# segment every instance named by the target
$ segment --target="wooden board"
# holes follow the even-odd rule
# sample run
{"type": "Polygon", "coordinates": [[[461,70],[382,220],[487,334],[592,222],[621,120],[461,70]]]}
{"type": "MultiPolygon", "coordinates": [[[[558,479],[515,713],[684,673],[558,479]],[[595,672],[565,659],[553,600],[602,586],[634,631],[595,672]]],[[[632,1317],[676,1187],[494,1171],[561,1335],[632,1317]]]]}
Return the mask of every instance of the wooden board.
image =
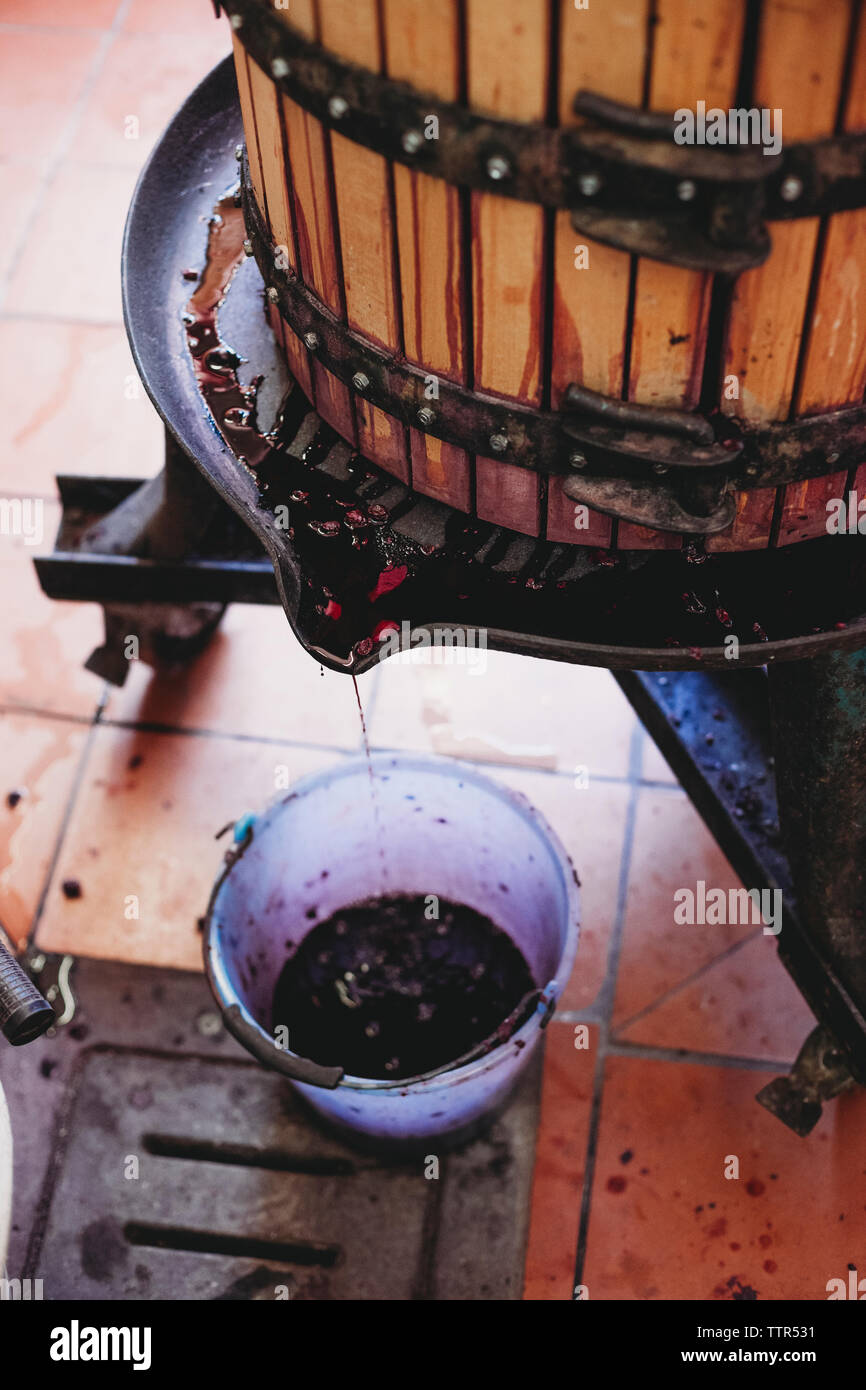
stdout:
{"type": "MultiPolygon", "coordinates": [[[[866,244],[866,212],[858,210],[832,216],[819,257],[816,292],[806,331],[806,343],[795,405],[796,415],[824,412],[861,402],[866,388],[866,279],[863,267],[863,249],[866,244]]],[[[844,496],[848,476],[845,472],[786,489],[782,505],[778,545],[826,534],[826,503],[832,498],[844,496]]],[[[862,9],[848,86],[849,94],[842,124],[847,131],[866,128],[866,11],[862,9]]]]}
{"type": "MultiPolygon", "coordinates": [[[[764,265],[739,276],[733,294],[726,341],[723,375],[737,377],[740,398],[722,401],[722,409],[755,421],[787,419],[793,405],[806,315],[819,241],[819,219],[812,218],[769,225],[773,250],[764,265]]],[[[832,134],[839,102],[850,16],[850,0],[796,0],[766,0],[758,45],[754,99],[756,106],[782,110],[783,143],[832,134]]],[[[750,502],[739,514],[733,531],[708,542],[708,550],[755,548],[775,542],[781,545],[824,532],[824,479],[780,490],[771,516],[765,498],[750,502]],[[807,510],[817,516],[817,530],[802,519],[807,510]]]]}
{"type": "MultiPolygon", "coordinates": [[[[327,136],[320,123],[289,99],[281,96],[283,122],[292,170],[292,190],[300,272],[302,279],[336,315],[346,318],[338,232],[335,216],[327,136]]],[[[313,356],[311,362],[313,391],[312,398],[321,417],[350,442],[357,446],[357,435],[353,402],[348,388],[327,372],[313,356]]],[[[277,10],[276,14],[312,40],[319,37],[314,0],[292,0],[289,11],[277,10]]]]}
{"type": "MultiPolygon", "coordinates": [[[[293,269],[298,268],[298,250],[290,198],[291,175],[287,163],[279,93],[274,81],[247,55],[247,69],[257,132],[258,154],[264,193],[264,209],[272,238],[282,256],[293,269]]],[[[302,341],[283,325],[279,315],[273,313],[268,315],[274,332],[282,346],[291,372],[309,399],[313,397],[313,388],[309,355],[302,341]]]]}
{"type": "MultiPolygon", "coordinates": [[[[390,169],[385,159],[332,129],[330,139],[334,191],[339,230],[347,323],[355,330],[378,345],[402,351],[402,325],[390,169]]],[[[329,50],[375,71],[381,71],[383,54],[377,0],[318,0],[319,38],[329,50]]],[[[405,481],[410,477],[406,431],[403,425],[356,394],[354,400],[359,450],[405,481]]]]}
{"type": "MultiPolygon", "coordinates": [[[[542,403],[542,347],[544,340],[545,277],[551,239],[546,232],[547,218],[542,208],[475,191],[471,197],[474,355],[474,381],[478,388],[534,405],[542,403]]],[[[543,121],[547,109],[550,0],[539,0],[529,9],[523,0],[466,0],[467,90],[469,104],[477,110],[517,120],[543,121]]],[[[476,509],[479,517],[536,536],[541,526],[541,491],[539,475],[492,458],[476,459],[476,509]]]]}
{"type": "MultiPolygon", "coordinates": [[[[467,306],[468,278],[464,261],[463,196],[457,188],[401,165],[394,165],[393,176],[405,351],[409,361],[425,367],[429,375],[468,385],[467,306]]],[[[461,26],[458,0],[383,0],[385,70],[393,78],[418,85],[447,101],[457,101],[461,95],[461,26]]],[[[472,507],[472,464],[467,452],[413,429],[409,430],[412,484],[417,490],[466,512],[472,507]]],[[[430,398],[430,408],[436,409],[436,396],[430,398]]]]}
{"type": "MultiPolygon", "coordinates": [[[[576,233],[567,209],[555,214],[551,375],[551,408],[557,409],[570,382],[579,382],[608,396],[622,396],[631,267],[631,256],[576,233]]],[[[573,111],[574,96],[583,88],[632,105],[640,105],[645,70],[649,0],[622,0],[621,4],[578,9],[567,3],[560,8],[558,96],[559,120],[562,125],[579,123],[573,111]]],[[[554,541],[608,546],[613,532],[612,519],[597,512],[582,510],[564,494],[562,479],[553,475],[548,484],[547,539],[554,541]]]]}
{"type": "MultiPolygon", "coordinates": [[[[712,280],[712,275],[640,258],[637,266],[628,397],[642,403],[688,409],[696,405],[700,396],[712,280]]],[[[694,108],[700,99],[710,106],[729,107],[737,90],[746,0],[657,0],[649,89],[649,109],[670,113],[682,107],[694,108]]]]}
{"type": "Polygon", "coordinates": [[[266,198],[251,90],[247,54],[236,33],[232,31],[233,54],[238,87],[252,187],[260,207],[266,212],[266,198]]]}
{"type": "MultiPolygon", "coordinates": [[[[636,269],[627,398],[651,405],[690,409],[697,405],[701,394],[713,278],[711,273],[684,269],[640,257],[636,269]]],[[[745,0],[657,0],[649,79],[649,108],[670,113],[682,107],[695,108],[698,100],[727,109],[733,102],[737,88],[745,15],[745,0]]],[[[620,549],[673,548],[669,535],[624,523],[618,527],[618,545],[620,549]]]]}

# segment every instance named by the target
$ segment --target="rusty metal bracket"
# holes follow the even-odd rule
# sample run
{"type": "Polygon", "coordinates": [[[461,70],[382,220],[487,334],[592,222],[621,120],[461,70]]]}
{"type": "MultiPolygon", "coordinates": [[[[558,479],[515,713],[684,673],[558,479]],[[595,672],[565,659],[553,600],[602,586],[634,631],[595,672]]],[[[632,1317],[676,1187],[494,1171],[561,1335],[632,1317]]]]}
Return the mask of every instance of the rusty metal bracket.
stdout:
{"type": "Polygon", "coordinates": [[[786,146],[773,155],[754,145],[677,145],[674,138],[676,119],[673,114],[650,113],[581,90],[574,101],[575,112],[590,123],[580,134],[581,149],[599,163],[597,180],[581,181],[582,198],[572,206],[572,223],[577,231],[617,248],[689,268],[735,274],[763,263],[772,244],[766,222],[828,215],[866,205],[866,133],[849,133],[786,146]]]}
{"type": "Polygon", "coordinates": [[[621,249],[691,268],[734,274],[763,263],[771,247],[765,221],[821,216],[866,205],[866,134],[858,133],[793,144],[770,156],[754,145],[706,146],[676,144],[674,114],[648,113],[581,90],[574,102],[584,124],[560,127],[495,119],[336,57],[255,0],[224,0],[222,6],[249,55],[289,97],[328,127],[389,159],[454,184],[570,211],[578,232],[621,249]]]}
{"type": "Polygon", "coordinates": [[[363,399],[411,428],[428,433],[473,454],[543,473],[567,475],[566,492],[572,499],[624,520],[681,533],[708,534],[726,529],[736,514],[732,490],[774,486],[841,471],[861,460],[866,443],[866,405],[803,420],[753,427],[715,411],[711,417],[614,400],[575,384],[565,394],[560,411],[537,410],[472,390],[438,377],[434,399],[429,398],[430,372],[352,332],[285,264],[284,253],[273,242],[253,191],[246,156],[241,154],[241,191],[249,253],[254,256],[264,279],[268,298],[314,359],[363,399]]]}
{"type": "Polygon", "coordinates": [[[713,423],[703,415],[614,400],[572,383],[563,400],[564,431],[579,447],[571,453],[569,463],[577,472],[564,483],[564,493],[573,500],[629,522],[687,534],[712,534],[732,524],[737,507],[728,483],[744,445],[724,416],[718,416],[716,425],[726,436],[719,441],[713,423]],[[596,476],[583,476],[591,456],[596,463],[596,476]],[[598,476],[600,461],[618,473],[598,476]],[[648,466],[657,477],[647,476],[648,466]]]}
{"type": "Polygon", "coordinates": [[[854,1086],[854,1079],[847,1067],[845,1056],[834,1037],[826,1027],[818,1026],[807,1037],[788,1076],[776,1078],[757,1093],[756,1098],[761,1104],[801,1137],[808,1135],[822,1116],[822,1104],[854,1086]]]}

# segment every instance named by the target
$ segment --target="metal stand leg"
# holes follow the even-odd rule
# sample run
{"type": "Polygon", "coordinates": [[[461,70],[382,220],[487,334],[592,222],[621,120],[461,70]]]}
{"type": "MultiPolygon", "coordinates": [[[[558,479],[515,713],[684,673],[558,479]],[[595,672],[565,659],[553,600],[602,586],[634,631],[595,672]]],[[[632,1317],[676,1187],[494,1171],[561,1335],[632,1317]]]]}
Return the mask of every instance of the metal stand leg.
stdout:
{"type": "Polygon", "coordinates": [[[866,650],[849,654],[835,654],[770,669],[770,694],[780,823],[791,869],[801,922],[861,1012],[866,1015],[866,650]]]}
{"type": "MultiPolygon", "coordinates": [[[[808,1133],[821,1115],[821,1104],[850,1085],[852,1076],[866,1085],[866,767],[866,652],[860,651],[770,668],[770,697],[779,816],[796,895],[799,927],[817,955],[812,967],[793,972],[822,1025],[808,1037],[789,1077],[772,1082],[757,1098],[800,1134],[808,1133]]],[[[780,955],[791,949],[780,939],[780,955]]]]}
{"type": "MultiPolygon", "coordinates": [[[[222,505],[217,494],[166,431],[166,458],[163,472],[139,488],[104,518],[99,519],[81,538],[80,550],[85,553],[135,556],[145,561],[180,561],[195,551],[222,505]]],[[[115,684],[122,685],[129,669],[128,638],[137,638],[137,658],[155,666],[178,665],[193,658],[207,644],[224,614],[224,603],[177,604],[168,603],[104,604],[105,642],[93,651],[85,664],[88,669],[115,684]]]]}

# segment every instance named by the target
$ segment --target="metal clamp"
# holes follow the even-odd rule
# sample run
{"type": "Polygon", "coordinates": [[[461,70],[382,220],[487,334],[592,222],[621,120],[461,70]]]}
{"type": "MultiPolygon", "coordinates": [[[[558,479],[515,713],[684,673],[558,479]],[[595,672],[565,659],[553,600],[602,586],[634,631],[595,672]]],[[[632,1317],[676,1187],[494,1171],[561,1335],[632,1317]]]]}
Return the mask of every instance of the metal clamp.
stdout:
{"type": "Polygon", "coordinates": [[[577,472],[564,483],[563,490],[570,499],[629,522],[673,532],[704,535],[724,530],[733,522],[737,507],[728,482],[743,451],[743,440],[731,434],[731,423],[719,415],[717,423],[728,435],[719,442],[711,420],[697,414],[620,401],[572,384],[565,393],[563,431],[580,446],[570,454],[570,465],[577,472]],[[591,456],[594,463],[593,476],[582,476],[591,456]],[[648,468],[657,476],[648,478],[648,468]]]}
{"type": "Polygon", "coordinates": [[[581,90],[574,101],[575,112],[593,123],[580,134],[581,149],[599,164],[601,171],[590,183],[582,182],[584,196],[572,209],[572,223],[579,232],[614,247],[692,269],[734,274],[761,264],[770,253],[771,241],[765,222],[826,215],[866,205],[866,133],[849,134],[793,144],[774,155],[750,145],[709,147],[674,143],[675,116],[647,112],[581,90]]]}

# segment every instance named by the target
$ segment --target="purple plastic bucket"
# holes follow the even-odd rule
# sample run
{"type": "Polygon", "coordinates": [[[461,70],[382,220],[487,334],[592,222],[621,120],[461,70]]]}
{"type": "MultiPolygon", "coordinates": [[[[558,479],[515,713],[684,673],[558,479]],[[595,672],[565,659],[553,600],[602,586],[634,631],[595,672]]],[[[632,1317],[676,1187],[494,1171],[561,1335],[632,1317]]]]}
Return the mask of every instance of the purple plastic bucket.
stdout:
{"type": "Polygon", "coordinates": [[[393,1147],[415,1146],[435,1138],[463,1139],[503,1105],[532,1055],[572,969],[578,941],[579,893],[573,867],[557,836],[525,798],[460,762],[424,756],[383,754],[372,757],[376,814],[371,798],[370,767],[365,759],[349,760],[304,780],[258,818],[246,817],[234,828],[237,844],[215,886],[205,924],[204,948],[207,976],[228,1029],[261,1063],[289,1077],[307,1102],[348,1137],[393,1147]],[[508,1038],[477,1058],[421,1079],[378,1081],[319,1066],[279,1046],[270,1025],[275,984],[290,952],[316,924],[351,903],[382,894],[435,895],[473,907],[506,932],[523,954],[540,993],[536,1006],[508,1038]]]}

